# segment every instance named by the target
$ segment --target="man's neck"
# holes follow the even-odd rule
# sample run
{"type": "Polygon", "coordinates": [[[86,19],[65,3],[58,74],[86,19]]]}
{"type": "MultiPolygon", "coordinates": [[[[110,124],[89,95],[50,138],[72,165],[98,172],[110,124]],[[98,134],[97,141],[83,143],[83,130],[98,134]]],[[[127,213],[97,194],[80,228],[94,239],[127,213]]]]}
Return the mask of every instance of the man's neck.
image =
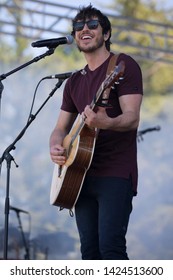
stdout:
{"type": "Polygon", "coordinates": [[[104,63],[109,56],[110,56],[110,52],[106,50],[99,51],[97,50],[96,52],[88,53],[84,53],[85,58],[88,64],[89,69],[92,71],[93,71],[97,68],[103,63],[104,63]]]}

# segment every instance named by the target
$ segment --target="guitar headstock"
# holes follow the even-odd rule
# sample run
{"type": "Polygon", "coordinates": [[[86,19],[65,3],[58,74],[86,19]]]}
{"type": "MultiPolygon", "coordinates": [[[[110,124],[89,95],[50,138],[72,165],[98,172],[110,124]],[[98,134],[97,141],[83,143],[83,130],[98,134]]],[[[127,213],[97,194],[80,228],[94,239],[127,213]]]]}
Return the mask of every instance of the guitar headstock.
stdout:
{"type": "Polygon", "coordinates": [[[119,80],[124,78],[123,77],[125,68],[125,63],[124,61],[120,61],[119,63],[114,69],[106,78],[101,85],[97,92],[95,97],[90,105],[91,108],[93,109],[97,103],[97,102],[103,93],[106,89],[111,87],[114,83],[118,83],[119,80]]]}
{"type": "Polygon", "coordinates": [[[114,69],[107,77],[103,83],[103,86],[104,90],[111,87],[114,83],[118,83],[120,79],[124,79],[123,78],[125,67],[125,63],[124,61],[120,61],[119,63],[114,69]]]}

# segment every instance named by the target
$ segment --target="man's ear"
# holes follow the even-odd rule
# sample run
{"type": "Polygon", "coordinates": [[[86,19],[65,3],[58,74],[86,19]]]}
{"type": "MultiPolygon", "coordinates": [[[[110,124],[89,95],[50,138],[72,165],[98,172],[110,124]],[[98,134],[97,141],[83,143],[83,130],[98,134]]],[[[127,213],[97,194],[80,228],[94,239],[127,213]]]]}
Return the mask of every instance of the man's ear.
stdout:
{"type": "Polygon", "coordinates": [[[108,30],[107,33],[104,33],[104,40],[107,41],[110,35],[110,32],[108,30]]]}

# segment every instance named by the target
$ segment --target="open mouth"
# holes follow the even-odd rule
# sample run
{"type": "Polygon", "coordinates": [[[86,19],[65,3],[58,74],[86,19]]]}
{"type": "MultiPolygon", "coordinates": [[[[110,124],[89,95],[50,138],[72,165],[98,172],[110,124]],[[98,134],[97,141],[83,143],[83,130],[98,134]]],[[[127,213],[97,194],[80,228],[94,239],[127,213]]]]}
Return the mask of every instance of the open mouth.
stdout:
{"type": "Polygon", "coordinates": [[[82,41],[83,40],[87,40],[92,39],[92,36],[88,35],[85,35],[81,36],[82,41]]]}

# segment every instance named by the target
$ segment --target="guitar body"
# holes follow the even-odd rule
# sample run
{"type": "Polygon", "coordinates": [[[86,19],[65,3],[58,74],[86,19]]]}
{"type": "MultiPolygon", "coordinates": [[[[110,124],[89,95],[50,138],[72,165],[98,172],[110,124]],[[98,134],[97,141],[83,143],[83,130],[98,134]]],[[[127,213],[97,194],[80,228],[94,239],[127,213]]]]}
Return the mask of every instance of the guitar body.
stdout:
{"type": "Polygon", "coordinates": [[[59,165],[55,164],[52,181],[50,197],[50,203],[53,205],[58,206],[62,208],[72,209],[76,202],[80,193],[85,176],[88,169],[91,163],[95,146],[96,136],[96,129],[91,129],[84,125],[84,126],[79,134],[75,139],[74,142],[72,140],[78,126],[79,119],[78,117],[77,123],[72,129],[70,133],[65,137],[63,144],[64,147],[68,153],[67,161],[64,166],[59,167],[59,165]]]}

